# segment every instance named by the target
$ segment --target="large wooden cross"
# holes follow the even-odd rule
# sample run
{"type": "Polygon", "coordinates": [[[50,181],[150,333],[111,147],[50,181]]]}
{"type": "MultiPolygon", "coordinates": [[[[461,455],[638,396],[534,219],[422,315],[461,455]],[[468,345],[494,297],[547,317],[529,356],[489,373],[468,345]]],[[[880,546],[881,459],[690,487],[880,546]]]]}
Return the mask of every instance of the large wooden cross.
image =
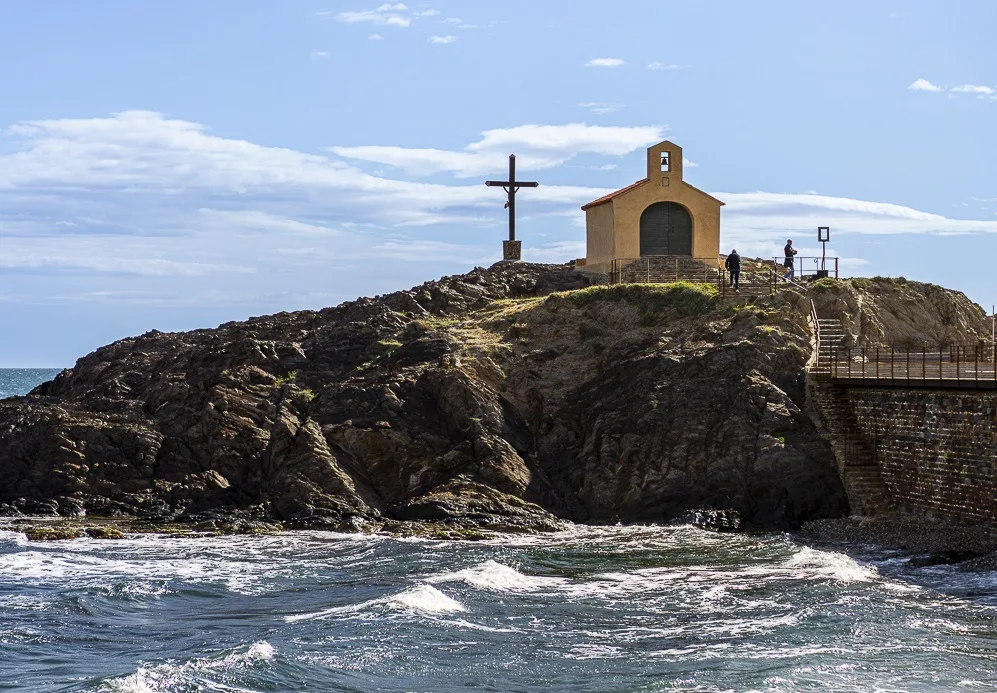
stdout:
{"type": "Polygon", "coordinates": [[[485,181],[486,186],[498,186],[503,187],[509,197],[506,206],[509,210],[509,242],[515,241],[515,195],[521,187],[538,187],[538,182],[517,181],[515,177],[515,154],[509,155],[509,177],[507,181],[485,181]]]}

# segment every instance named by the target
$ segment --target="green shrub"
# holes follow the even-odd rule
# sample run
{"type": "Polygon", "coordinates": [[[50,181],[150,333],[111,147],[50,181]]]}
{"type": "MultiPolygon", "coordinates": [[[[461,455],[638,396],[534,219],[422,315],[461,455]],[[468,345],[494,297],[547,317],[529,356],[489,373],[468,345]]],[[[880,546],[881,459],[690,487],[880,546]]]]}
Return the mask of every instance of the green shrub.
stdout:
{"type": "Polygon", "coordinates": [[[274,386],[279,387],[285,384],[285,383],[292,382],[296,379],[297,374],[295,370],[291,370],[286,376],[278,376],[275,380],[274,386]]]}

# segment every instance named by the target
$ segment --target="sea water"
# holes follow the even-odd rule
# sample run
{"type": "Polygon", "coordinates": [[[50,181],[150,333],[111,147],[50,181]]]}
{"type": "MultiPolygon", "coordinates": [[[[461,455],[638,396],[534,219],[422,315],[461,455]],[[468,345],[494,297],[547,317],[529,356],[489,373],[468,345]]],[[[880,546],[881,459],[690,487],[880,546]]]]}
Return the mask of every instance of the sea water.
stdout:
{"type": "Polygon", "coordinates": [[[997,691],[997,574],[964,572],[953,566],[916,567],[906,554],[859,545],[813,548],[786,534],[718,534],[687,527],[575,527],[552,535],[500,535],[481,542],[456,542],[314,532],[291,532],[276,536],[189,538],[137,535],[118,540],[29,541],[11,526],[0,534],[0,691],[188,692],[307,691],[395,692],[510,691],[604,692],[651,691],[997,691]]]}
{"type": "Polygon", "coordinates": [[[550,536],[501,536],[481,542],[452,542],[297,531],[270,537],[171,538],[163,536],[34,543],[15,531],[0,534],[0,689],[24,691],[354,691],[431,692],[458,691],[997,691],[997,617],[994,574],[965,574],[952,567],[910,568],[903,556],[852,546],[853,555],[803,546],[787,535],[720,535],[688,527],[576,527],[550,536]]]}
{"type": "Polygon", "coordinates": [[[25,394],[38,385],[55,377],[63,369],[55,368],[0,368],[0,399],[12,396],[25,394]]]}

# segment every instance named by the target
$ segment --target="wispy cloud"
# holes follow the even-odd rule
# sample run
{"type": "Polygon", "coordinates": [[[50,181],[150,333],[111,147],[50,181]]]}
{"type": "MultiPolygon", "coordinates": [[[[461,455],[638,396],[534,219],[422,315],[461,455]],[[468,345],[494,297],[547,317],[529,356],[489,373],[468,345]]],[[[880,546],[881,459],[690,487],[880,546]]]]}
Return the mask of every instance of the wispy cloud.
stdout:
{"type": "Polygon", "coordinates": [[[387,165],[402,169],[410,175],[425,176],[448,172],[462,178],[501,172],[506,168],[508,152],[516,151],[519,170],[539,170],[555,167],[583,153],[590,153],[611,156],[621,156],[659,141],[664,137],[665,128],[656,126],[623,127],[619,126],[599,126],[577,123],[562,125],[525,125],[512,128],[485,131],[481,139],[459,151],[432,149],[417,149],[386,146],[334,147],[329,151],[345,158],[387,165]]]}
{"type": "Polygon", "coordinates": [[[479,26],[465,22],[461,19],[454,17],[449,17],[444,20],[444,22],[459,29],[475,29],[479,26]]]}
{"type": "MultiPolygon", "coordinates": [[[[130,111],[107,117],[21,122],[6,129],[8,144],[0,159],[0,267],[6,268],[9,289],[25,285],[25,277],[35,277],[35,296],[14,292],[23,301],[64,301],[66,296],[88,296],[92,302],[157,302],[226,306],[251,304],[254,312],[316,306],[329,299],[328,276],[334,270],[358,294],[395,287],[370,282],[372,268],[396,282],[414,283],[441,272],[452,272],[494,260],[503,220],[503,196],[476,181],[444,184],[367,173],[337,157],[389,164],[409,174],[448,172],[461,176],[505,172],[508,151],[517,151],[522,169],[554,167],[579,155],[621,157],[642,168],[642,148],[663,138],[664,127],[605,127],[582,124],[521,126],[491,130],[459,151],[394,147],[333,148],[331,154],[314,154],[213,135],[204,125],[144,111],[130,111]],[[466,242],[468,228],[496,231],[466,242]]],[[[769,255],[774,238],[787,238],[819,223],[832,226],[838,234],[997,234],[997,220],[954,219],[899,205],[811,194],[715,192],[724,207],[723,238],[746,254],[769,255]]],[[[581,205],[612,191],[607,188],[548,184],[542,183],[524,199],[524,215],[549,218],[542,229],[554,228],[556,219],[570,220],[569,228],[547,242],[530,244],[526,257],[560,261],[583,255],[581,205]]]]}
{"type": "MultiPolygon", "coordinates": [[[[401,14],[408,10],[407,6],[402,3],[385,3],[373,10],[339,12],[335,17],[338,21],[346,23],[372,23],[378,25],[406,28],[412,25],[412,17],[401,14]]],[[[318,16],[327,16],[332,13],[322,12],[318,16]]]]}
{"type": "Polygon", "coordinates": [[[330,55],[330,53],[325,51],[315,51],[310,54],[310,58],[314,60],[318,60],[327,59],[330,55]]]}
{"type": "Polygon", "coordinates": [[[606,114],[616,112],[626,107],[621,104],[617,104],[601,102],[588,102],[578,104],[580,108],[585,108],[596,114],[606,114]]]}
{"type": "Polygon", "coordinates": [[[925,79],[919,78],[909,85],[908,89],[912,90],[930,92],[947,92],[950,98],[963,94],[974,95],[983,100],[997,101],[997,87],[985,85],[965,84],[949,87],[943,87],[936,85],[925,79]]]}
{"type": "Polygon", "coordinates": [[[431,44],[438,44],[442,45],[451,44],[457,41],[457,37],[452,35],[447,35],[445,36],[433,36],[429,37],[428,42],[431,44]]]}
{"type": "Polygon", "coordinates": [[[618,58],[595,58],[585,63],[585,67],[606,67],[613,68],[622,66],[626,64],[625,60],[618,58]]]}
{"type": "Polygon", "coordinates": [[[989,86],[981,85],[965,84],[953,87],[950,91],[953,93],[959,93],[974,94],[981,97],[994,97],[997,93],[997,89],[989,86]]]}
{"type": "Polygon", "coordinates": [[[650,70],[675,70],[680,69],[680,66],[676,64],[671,64],[656,61],[649,63],[646,67],[650,70]]]}
{"type": "Polygon", "coordinates": [[[367,40],[377,41],[384,40],[384,37],[381,35],[376,33],[369,36],[367,40]]]}
{"type": "Polygon", "coordinates": [[[417,11],[413,13],[413,16],[420,17],[430,17],[437,16],[441,13],[435,9],[428,9],[423,11],[417,11]]]}

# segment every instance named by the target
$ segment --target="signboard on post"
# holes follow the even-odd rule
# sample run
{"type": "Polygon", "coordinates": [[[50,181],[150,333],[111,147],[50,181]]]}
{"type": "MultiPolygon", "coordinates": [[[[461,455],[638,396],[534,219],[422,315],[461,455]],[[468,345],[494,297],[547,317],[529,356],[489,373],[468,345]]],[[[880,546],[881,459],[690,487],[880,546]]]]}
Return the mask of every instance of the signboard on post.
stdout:
{"type": "Polygon", "coordinates": [[[827,278],[829,274],[826,268],[826,243],[829,241],[830,231],[829,227],[822,227],[818,227],[818,240],[822,245],[821,268],[817,272],[817,278],[827,278]]]}

